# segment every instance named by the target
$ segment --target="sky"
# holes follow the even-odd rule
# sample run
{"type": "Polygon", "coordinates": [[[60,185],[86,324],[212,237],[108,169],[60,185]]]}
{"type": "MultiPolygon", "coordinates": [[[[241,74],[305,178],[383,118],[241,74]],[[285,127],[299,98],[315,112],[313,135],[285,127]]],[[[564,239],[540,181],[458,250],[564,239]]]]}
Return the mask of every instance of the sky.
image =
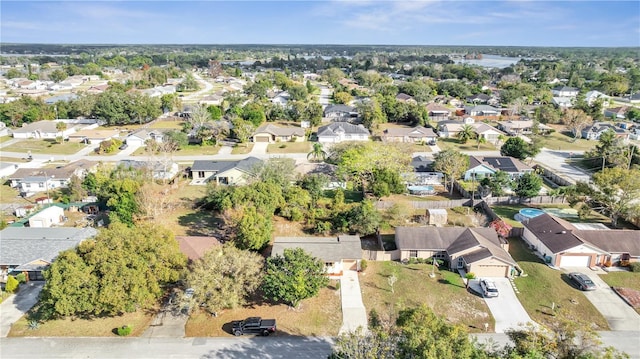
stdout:
{"type": "Polygon", "coordinates": [[[432,0],[428,1],[384,0],[266,1],[79,1],[57,1],[1,0],[0,5],[0,42],[17,43],[114,44],[344,44],[385,45],[438,45],[599,47],[640,46],[640,1],[539,1],[533,0],[483,1],[432,0]]]}

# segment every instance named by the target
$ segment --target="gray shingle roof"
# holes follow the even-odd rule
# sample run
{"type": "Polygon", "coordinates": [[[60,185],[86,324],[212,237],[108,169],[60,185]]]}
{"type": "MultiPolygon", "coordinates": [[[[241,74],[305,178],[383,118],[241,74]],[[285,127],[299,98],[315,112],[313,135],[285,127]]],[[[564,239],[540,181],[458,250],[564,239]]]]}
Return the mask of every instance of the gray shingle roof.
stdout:
{"type": "Polygon", "coordinates": [[[224,172],[233,168],[236,168],[242,171],[246,172],[250,172],[257,165],[263,162],[263,161],[255,157],[249,157],[239,161],[223,161],[201,160],[196,160],[191,167],[191,172],[204,171],[210,171],[218,173],[224,172]]]}
{"type": "Polygon", "coordinates": [[[575,228],[570,223],[558,218],[545,213],[522,222],[524,226],[528,229],[550,250],[555,254],[575,247],[584,243],[583,241],[574,234],[575,228]]]}
{"type": "Polygon", "coordinates": [[[350,113],[352,112],[356,112],[356,108],[354,107],[342,104],[336,104],[334,105],[327,105],[327,106],[324,110],[325,114],[333,112],[346,112],[350,113]]]}
{"type": "Polygon", "coordinates": [[[640,256],[640,230],[578,230],[574,232],[577,236],[601,249],[611,253],[628,253],[633,256],[640,256]]]}
{"type": "Polygon", "coordinates": [[[85,228],[40,228],[18,227],[8,227],[0,232],[0,265],[22,265],[40,259],[48,262],[52,262],[60,252],[74,247],[84,240],[93,237],[97,234],[97,230],[89,227],[85,228]]]}
{"type": "Polygon", "coordinates": [[[317,134],[319,136],[335,136],[336,133],[343,132],[347,134],[363,134],[370,135],[369,131],[361,125],[356,125],[346,122],[335,122],[328,125],[319,128],[317,134]]]}
{"type": "Polygon", "coordinates": [[[362,259],[362,251],[360,237],[352,235],[340,235],[336,237],[275,237],[271,255],[282,255],[285,249],[301,248],[306,252],[313,256],[321,259],[326,262],[337,262],[344,259],[362,259]]]}
{"type": "Polygon", "coordinates": [[[422,126],[417,126],[415,127],[407,127],[399,128],[393,127],[385,130],[385,136],[398,136],[419,137],[425,137],[423,136],[432,137],[438,137],[431,128],[426,128],[422,126]]]}

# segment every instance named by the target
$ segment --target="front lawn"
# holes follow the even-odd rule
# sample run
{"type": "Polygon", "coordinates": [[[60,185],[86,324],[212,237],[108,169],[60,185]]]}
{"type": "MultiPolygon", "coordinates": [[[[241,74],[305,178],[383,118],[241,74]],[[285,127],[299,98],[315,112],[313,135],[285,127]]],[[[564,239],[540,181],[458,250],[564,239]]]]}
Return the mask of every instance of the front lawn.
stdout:
{"type": "Polygon", "coordinates": [[[607,283],[610,287],[619,287],[628,288],[640,291],[640,273],[636,272],[630,272],[616,271],[614,272],[609,272],[606,274],[600,275],[600,278],[607,283]]]}
{"type": "Polygon", "coordinates": [[[372,309],[384,320],[390,317],[395,317],[400,310],[425,304],[437,314],[444,317],[450,322],[463,325],[473,332],[484,331],[484,323],[489,323],[489,330],[494,329],[494,321],[487,306],[482,298],[468,291],[459,275],[450,271],[435,269],[435,278],[429,278],[433,266],[425,264],[416,264],[406,265],[391,261],[379,262],[369,261],[367,269],[359,275],[363,301],[369,316],[372,309]],[[394,273],[397,279],[392,292],[388,278],[394,273]]]}
{"type": "Polygon", "coordinates": [[[302,142],[283,142],[279,143],[269,144],[267,148],[267,153],[281,154],[284,153],[309,153],[311,150],[311,143],[306,141],[302,142]]]}
{"type": "MultiPolygon", "coordinates": [[[[220,148],[219,146],[203,145],[187,145],[179,148],[174,154],[178,156],[201,155],[216,155],[220,148]]],[[[149,155],[148,151],[146,146],[142,146],[134,151],[133,156],[145,156],[149,155]]]]}
{"type": "Polygon", "coordinates": [[[4,136],[0,137],[0,143],[4,143],[5,142],[13,139],[13,137],[9,136],[4,136]]]}
{"type": "Polygon", "coordinates": [[[299,307],[295,309],[283,304],[275,305],[260,302],[241,308],[226,310],[214,317],[203,311],[199,311],[191,315],[185,327],[187,337],[228,337],[232,336],[230,329],[230,321],[243,319],[252,316],[259,316],[263,318],[276,319],[277,323],[277,330],[275,336],[293,335],[298,336],[336,336],[342,324],[342,318],[340,294],[336,281],[332,281],[328,287],[321,290],[317,297],[310,298],[302,301],[299,307]]]}
{"type": "Polygon", "coordinates": [[[549,323],[554,319],[553,305],[556,312],[560,311],[564,312],[564,318],[579,318],[583,321],[594,324],[596,330],[610,330],[605,319],[584,295],[581,291],[572,286],[561,271],[552,269],[542,262],[536,255],[532,253],[521,239],[512,237],[509,241],[509,252],[527,276],[514,278],[516,286],[520,293],[516,295],[525,309],[534,321],[542,324],[549,323]]]}
{"type": "Polygon", "coordinates": [[[12,144],[9,146],[3,148],[2,151],[13,152],[28,153],[30,150],[32,154],[40,153],[49,154],[65,154],[67,155],[76,153],[85,147],[85,145],[81,143],[63,141],[61,144],[54,140],[41,140],[27,139],[12,144]]]}
{"type": "Polygon", "coordinates": [[[153,123],[149,126],[149,128],[156,129],[169,129],[182,131],[184,121],[180,119],[180,120],[173,119],[170,119],[166,120],[159,120],[153,123]]]}
{"type": "Polygon", "coordinates": [[[140,336],[147,328],[150,324],[153,318],[151,311],[139,311],[132,313],[126,313],[122,316],[98,318],[87,319],[71,318],[52,320],[40,323],[37,329],[30,329],[28,315],[24,316],[14,323],[8,336],[11,337],[107,337],[118,336],[112,331],[116,328],[126,325],[132,326],[132,331],[131,336],[140,336]]]}
{"type": "Polygon", "coordinates": [[[235,145],[232,149],[231,154],[246,154],[250,153],[253,147],[253,143],[247,143],[243,144],[235,145]]]}
{"type": "Polygon", "coordinates": [[[497,149],[494,145],[488,142],[480,145],[478,149],[477,141],[473,139],[468,141],[467,143],[460,143],[458,139],[454,138],[440,138],[437,143],[438,146],[441,150],[452,149],[459,151],[496,151],[497,149]]]}
{"type": "Polygon", "coordinates": [[[573,135],[570,132],[562,131],[560,126],[557,130],[549,135],[542,137],[544,142],[544,147],[550,150],[563,150],[561,151],[574,150],[587,151],[593,149],[597,143],[597,141],[592,141],[583,139],[579,139],[575,140],[573,135]]]}

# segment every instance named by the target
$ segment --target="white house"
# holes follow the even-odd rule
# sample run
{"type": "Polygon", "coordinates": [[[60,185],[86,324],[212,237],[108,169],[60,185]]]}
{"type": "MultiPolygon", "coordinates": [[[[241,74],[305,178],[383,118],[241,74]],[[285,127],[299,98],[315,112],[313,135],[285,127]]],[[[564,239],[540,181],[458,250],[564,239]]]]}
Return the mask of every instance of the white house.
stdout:
{"type": "Polygon", "coordinates": [[[137,147],[144,146],[147,140],[152,140],[158,143],[162,143],[165,137],[165,135],[162,131],[156,130],[141,129],[141,130],[136,131],[129,135],[126,139],[126,143],[130,146],[135,146],[137,147]]]}
{"type": "Polygon", "coordinates": [[[317,134],[318,142],[325,143],[337,143],[345,141],[369,141],[370,132],[363,125],[356,125],[346,122],[334,122],[330,124],[319,128],[317,134]]]}
{"type": "Polygon", "coordinates": [[[552,95],[555,97],[575,97],[579,94],[579,89],[577,88],[565,86],[557,86],[552,89],[552,95]]]}
{"type": "Polygon", "coordinates": [[[77,130],[71,126],[63,131],[57,129],[57,121],[39,121],[34,123],[25,124],[20,128],[15,129],[11,131],[14,138],[27,139],[33,138],[36,139],[55,139],[58,137],[66,138],[77,130]]]}

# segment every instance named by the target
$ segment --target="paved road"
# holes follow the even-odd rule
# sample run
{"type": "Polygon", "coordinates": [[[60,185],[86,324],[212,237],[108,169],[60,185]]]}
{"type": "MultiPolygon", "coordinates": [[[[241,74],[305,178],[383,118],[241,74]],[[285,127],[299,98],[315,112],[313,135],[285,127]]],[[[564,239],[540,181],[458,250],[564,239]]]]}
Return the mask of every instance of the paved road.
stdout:
{"type": "Polygon", "coordinates": [[[213,89],[213,85],[207,81],[202,78],[198,73],[193,72],[193,74],[194,78],[204,87],[199,90],[193,93],[183,97],[182,100],[184,102],[198,101],[202,96],[208,93],[213,89]]]}
{"type": "Polygon", "coordinates": [[[535,157],[534,161],[543,165],[553,170],[558,174],[575,182],[580,181],[589,183],[591,176],[580,168],[572,166],[566,162],[571,156],[582,155],[585,151],[560,151],[543,148],[539,154],[535,157]]]}
{"type": "MultiPolygon", "coordinates": [[[[610,346],[629,355],[631,359],[640,359],[640,347],[639,345],[640,331],[636,332],[615,332],[608,331],[604,332],[599,332],[603,346],[610,346]]],[[[479,343],[483,344],[492,343],[490,342],[496,343],[501,347],[510,342],[510,341],[506,334],[478,333],[479,334],[472,334],[477,338],[479,343]]]]}
{"type": "Polygon", "coordinates": [[[123,358],[158,358],[187,359],[200,358],[204,359],[249,358],[288,358],[312,359],[325,358],[332,352],[332,338],[294,337],[272,337],[217,338],[4,338],[0,339],[0,357],[4,359],[63,358],[104,359],[123,358]]]}
{"type": "MultiPolygon", "coordinates": [[[[566,272],[580,272],[588,275],[597,286],[596,291],[587,291],[583,292],[585,296],[607,320],[611,330],[616,331],[640,331],[640,315],[614,292],[600,277],[588,268],[580,267],[570,267],[562,269],[566,272]]],[[[637,343],[640,344],[640,336],[637,343]]]]}
{"type": "MultiPolygon", "coordinates": [[[[30,309],[37,303],[38,297],[43,285],[43,282],[29,282],[31,283],[21,285],[18,293],[4,300],[0,305],[0,337],[5,338],[11,329],[11,325],[19,319],[30,309]]],[[[0,355],[0,357],[5,358],[5,357],[0,355]]]]}
{"type": "MultiPolygon", "coordinates": [[[[508,279],[509,278],[491,278],[495,283],[499,293],[499,297],[489,298],[484,298],[486,303],[490,310],[495,320],[495,333],[504,333],[507,329],[520,327],[528,323],[533,323],[528,314],[519,301],[508,279]]],[[[479,279],[470,281],[471,288],[478,293],[482,293],[479,283],[479,279]]]]}
{"type": "Polygon", "coordinates": [[[320,87],[320,95],[318,100],[320,104],[324,107],[325,107],[330,103],[330,99],[332,91],[327,87],[322,85],[320,87]]]}

